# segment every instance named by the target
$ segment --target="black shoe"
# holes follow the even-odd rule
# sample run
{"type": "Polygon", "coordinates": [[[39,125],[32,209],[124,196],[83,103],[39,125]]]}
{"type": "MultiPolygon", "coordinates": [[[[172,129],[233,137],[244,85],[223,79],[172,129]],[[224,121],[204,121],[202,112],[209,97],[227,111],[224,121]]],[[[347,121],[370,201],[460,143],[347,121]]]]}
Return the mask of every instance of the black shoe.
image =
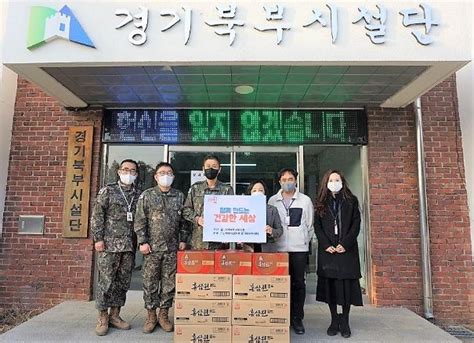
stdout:
{"type": "Polygon", "coordinates": [[[295,333],[299,335],[303,334],[305,333],[305,329],[303,324],[302,319],[297,318],[293,318],[292,325],[295,333]]]}
{"type": "Polygon", "coordinates": [[[335,319],[334,317],[331,321],[331,323],[327,330],[327,335],[331,336],[335,336],[340,330],[339,325],[340,320],[339,319],[339,315],[337,315],[335,319]]]}
{"type": "Polygon", "coordinates": [[[351,332],[349,324],[348,317],[341,315],[340,316],[340,328],[341,336],[345,338],[349,338],[351,336],[351,332]]]}

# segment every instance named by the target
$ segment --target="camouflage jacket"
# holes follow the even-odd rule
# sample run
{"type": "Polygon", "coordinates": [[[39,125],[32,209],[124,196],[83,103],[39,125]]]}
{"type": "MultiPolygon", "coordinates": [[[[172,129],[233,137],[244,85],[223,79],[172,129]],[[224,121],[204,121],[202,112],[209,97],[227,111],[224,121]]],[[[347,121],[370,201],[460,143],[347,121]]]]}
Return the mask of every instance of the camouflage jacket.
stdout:
{"type": "Polygon", "coordinates": [[[169,192],[163,193],[158,186],[143,192],[138,201],[134,226],[137,236],[139,244],[146,243],[150,244],[152,252],[177,251],[180,240],[180,235],[186,236],[184,221],[182,214],[184,199],[184,195],[181,191],[172,188],[169,192]]]}
{"type": "Polygon", "coordinates": [[[234,193],[232,187],[221,182],[217,181],[215,188],[209,188],[206,181],[200,181],[192,185],[187,196],[183,211],[184,218],[193,224],[192,229],[190,244],[193,250],[214,248],[215,244],[208,244],[208,242],[203,242],[203,227],[198,225],[194,219],[198,216],[203,216],[204,199],[204,195],[210,194],[217,195],[233,195],[234,193]]]}
{"type": "Polygon", "coordinates": [[[141,192],[133,186],[121,185],[123,192],[128,201],[125,200],[118,183],[114,183],[106,186],[101,189],[98,194],[94,205],[91,220],[91,229],[93,236],[94,242],[104,241],[105,245],[105,251],[112,252],[119,252],[134,251],[134,241],[133,222],[127,221],[127,215],[128,209],[127,202],[131,203],[131,213],[135,214],[136,204],[141,192]]]}

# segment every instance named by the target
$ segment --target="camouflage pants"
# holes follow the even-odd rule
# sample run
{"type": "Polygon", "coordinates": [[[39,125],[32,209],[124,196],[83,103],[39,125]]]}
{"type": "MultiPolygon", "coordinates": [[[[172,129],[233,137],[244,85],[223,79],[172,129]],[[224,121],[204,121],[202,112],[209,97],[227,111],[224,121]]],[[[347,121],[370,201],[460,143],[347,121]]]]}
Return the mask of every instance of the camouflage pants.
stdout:
{"type": "Polygon", "coordinates": [[[144,294],[143,296],[146,309],[169,308],[172,306],[175,290],[175,281],[177,265],[177,252],[157,252],[144,256],[143,273],[143,286],[144,294]]]}
{"type": "Polygon", "coordinates": [[[130,286],[132,271],[133,269],[135,256],[133,252],[100,252],[98,255],[98,263],[99,279],[97,287],[96,302],[96,308],[99,310],[106,310],[110,307],[120,307],[124,306],[126,298],[126,293],[130,286]]]}

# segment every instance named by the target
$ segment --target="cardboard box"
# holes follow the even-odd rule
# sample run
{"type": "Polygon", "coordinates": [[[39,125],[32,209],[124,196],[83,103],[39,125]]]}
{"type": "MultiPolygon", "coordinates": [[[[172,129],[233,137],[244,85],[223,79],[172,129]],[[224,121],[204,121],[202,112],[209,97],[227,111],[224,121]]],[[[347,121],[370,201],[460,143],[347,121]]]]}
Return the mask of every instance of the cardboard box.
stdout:
{"type": "Polygon", "coordinates": [[[178,251],[177,256],[177,273],[210,274],[214,274],[214,252],[205,250],[197,250],[193,251],[188,250],[184,251],[178,251]]]}
{"type": "Polygon", "coordinates": [[[176,274],[176,298],[199,299],[219,299],[217,300],[226,299],[232,299],[232,276],[223,274],[185,274],[176,274]]]}
{"type": "Polygon", "coordinates": [[[216,275],[217,274],[248,275],[252,274],[251,273],[252,259],[252,253],[232,250],[215,250],[215,262],[214,266],[216,275]]]}
{"type": "Polygon", "coordinates": [[[174,334],[174,342],[177,343],[202,342],[211,343],[227,343],[231,342],[232,334],[231,330],[231,326],[202,325],[175,325],[174,334]]]}
{"type": "Polygon", "coordinates": [[[290,330],[288,326],[284,327],[273,327],[251,326],[232,326],[232,343],[290,343],[290,330]]]}
{"type": "Polygon", "coordinates": [[[237,275],[233,277],[233,299],[250,300],[273,300],[290,301],[290,289],[291,285],[290,280],[290,276],[286,276],[246,275],[237,275]]]}
{"type": "Polygon", "coordinates": [[[266,301],[244,300],[238,300],[234,299],[232,302],[232,325],[237,325],[268,326],[289,326],[290,320],[290,301],[278,301],[272,300],[266,301]]]}
{"type": "Polygon", "coordinates": [[[231,321],[232,305],[231,300],[207,300],[185,299],[175,299],[174,320],[174,324],[213,325],[231,325],[231,321]]]}
{"type": "Polygon", "coordinates": [[[289,270],[288,253],[253,253],[252,260],[252,275],[289,275],[289,270]]]}

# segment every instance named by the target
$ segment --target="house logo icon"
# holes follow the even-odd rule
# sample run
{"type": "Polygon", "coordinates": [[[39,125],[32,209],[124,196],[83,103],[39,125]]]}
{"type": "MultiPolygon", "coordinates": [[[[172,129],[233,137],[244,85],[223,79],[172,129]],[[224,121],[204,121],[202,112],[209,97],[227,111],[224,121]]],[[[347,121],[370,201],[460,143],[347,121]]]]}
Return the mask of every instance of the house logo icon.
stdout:
{"type": "Polygon", "coordinates": [[[30,13],[29,26],[27,42],[27,48],[30,49],[36,48],[45,43],[53,40],[59,38],[94,48],[96,48],[69,7],[67,6],[62,7],[59,11],[49,7],[39,6],[32,6],[30,13]]]}

